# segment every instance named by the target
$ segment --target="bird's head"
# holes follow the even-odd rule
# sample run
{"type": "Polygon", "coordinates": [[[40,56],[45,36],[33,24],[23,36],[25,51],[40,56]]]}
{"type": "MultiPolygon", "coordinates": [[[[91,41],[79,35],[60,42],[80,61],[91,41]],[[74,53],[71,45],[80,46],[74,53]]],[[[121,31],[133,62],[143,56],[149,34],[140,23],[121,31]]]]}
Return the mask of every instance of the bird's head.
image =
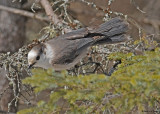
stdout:
{"type": "Polygon", "coordinates": [[[31,66],[36,66],[37,63],[39,63],[43,52],[42,47],[44,47],[40,44],[36,46],[31,49],[28,54],[28,60],[29,68],[33,67],[31,66]]]}

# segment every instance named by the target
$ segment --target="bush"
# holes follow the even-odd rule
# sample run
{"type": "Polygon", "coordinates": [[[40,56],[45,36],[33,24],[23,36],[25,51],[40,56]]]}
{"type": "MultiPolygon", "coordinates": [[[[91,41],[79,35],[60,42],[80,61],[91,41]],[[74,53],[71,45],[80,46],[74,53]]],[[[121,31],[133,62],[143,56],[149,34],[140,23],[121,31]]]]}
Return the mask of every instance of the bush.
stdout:
{"type": "Polygon", "coordinates": [[[35,69],[32,71],[34,75],[23,80],[23,84],[29,84],[34,87],[34,92],[38,93],[44,90],[49,89],[51,90],[50,96],[50,100],[47,102],[43,101],[39,101],[36,107],[31,108],[22,110],[18,112],[19,114],[38,113],[57,113],[61,112],[74,113],[99,113],[108,111],[121,113],[128,112],[137,111],[141,113],[144,111],[148,111],[152,110],[156,111],[155,107],[160,104],[158,104],[160,97],[160,91],[159,87],[160,81],[160,48],[157,48],[153,51],[145,51],[143,55],[136,55],[132,53],[113,53],[109,55],[109,59],[114,60],[119,60],[122,62],[118,66],[117,70],[113,73],[111,77],[108,77],[104,75],[98,74],[85,75],[73,76],[68,75],[65,71],[61,73],[57,73],[50,69],[49,70],[35,69]],[[58,103],[60,100],[64,102],[65,106],[59,105],[58,103]]]}

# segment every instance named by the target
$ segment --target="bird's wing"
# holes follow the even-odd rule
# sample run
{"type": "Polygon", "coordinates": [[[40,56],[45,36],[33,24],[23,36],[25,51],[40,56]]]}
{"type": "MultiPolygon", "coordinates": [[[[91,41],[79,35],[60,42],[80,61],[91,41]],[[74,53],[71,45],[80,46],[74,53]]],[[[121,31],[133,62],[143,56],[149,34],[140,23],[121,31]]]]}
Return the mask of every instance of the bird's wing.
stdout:
{"type": "Polygon", "coordinates": [[[74,30],[71,32],[65,34],[58,37],[56,38],[64,38],[70,40],[78,39],[83,38],[88,35],[89,32],[87,28],[80,28],[82,29],[74,30]]]}
{"type": "Polygon", "coordinates": [[[57,39],[50,40],[46,43],[50,45],[53,50],[54,56],[54,57],[49,60],[51,60],[50,62],[52,65],[57,64],[68,64],[73,62],[77,57],[83,53],[83,51],[87,50],[87,49],[91,44],[93,40],[92,38],[79,39],[73,40],[64,39],[60,38],[55,38],[57,39]]]}
{"type": "MultiPolygon", "coordinates": [[[[117,18],[114,18],[100,25],[96,26],[89,27],[83,28],[76,30],[72,30],[74,31],[65,34],[58,37],[56,38],[61,38],[65,39],[72,40],[80,39],[89,38],[89,37],[94,39],[96,41],[94,42],[99,41],[105,39],[108,41],[109,38],[113,38],[114,36],[123,35],[121,34],[126,34],[126,33],[128,29],[128,23],[120,18],[119,17],[115,17],[117,18]]],[[[110,39],[109,41],[111,42],[112,40],[110,39]]],[[[121,38],[120,36],[119,39],[121,38]]],[[[117,36],[116,38],[118,38],[117,36]]]]}
{"type": "Polygon", "coordinates": [[[63,38],[69,40],[73,40],[86,38],[91,37],[89,38],[96,36],[104,36],[104,35],[100,33],[96,33],[94,30],[97,28],[90,27],[90,29],[88,26],[87,28],[83,28],[76,30],[72,30],[74,31],[65,34],[57,37],[58,38],[63,38]]]}
{"type": "MultiPolygon", "coordinates": [[[[61,48],[55,50],[56,56],[52,59],[51,63],[54,64],[66,64],[71,63],[74,59],[75,58],[79,55],[78,54],[77,52],[76,54],[77,46],[73,44],[70,44],[70,45],[66,43],[67,44],[62,45],[65,47],[61,48]]],[[[76,43],[75,41],[74,43],[76,43]]]]}

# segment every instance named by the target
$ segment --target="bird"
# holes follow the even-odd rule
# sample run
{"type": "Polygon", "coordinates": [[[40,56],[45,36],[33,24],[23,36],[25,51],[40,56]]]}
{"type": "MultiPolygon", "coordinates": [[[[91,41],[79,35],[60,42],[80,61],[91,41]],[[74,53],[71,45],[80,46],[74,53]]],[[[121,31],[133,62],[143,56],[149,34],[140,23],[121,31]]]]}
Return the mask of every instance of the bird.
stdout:
{"type": "Polygon", "coordinates": [[[28,60],[29,68],[36,67],[40,67],[46,69],[51,68],[55,70],[55,71],[68,70],[72,68],[83,58],[87,55],[89,48],[90,47],[95,45],[112,44],[128,41],[128,38],[126,34],[129,28],[129,26],[128,22],[124,20],[119,17],[115,17],[104,23],[95,27],[89,27],[77,29],[67,33],[54,38],[43,43],[41,43],[35,46],[29,51],[28,56],[28,60]]]}

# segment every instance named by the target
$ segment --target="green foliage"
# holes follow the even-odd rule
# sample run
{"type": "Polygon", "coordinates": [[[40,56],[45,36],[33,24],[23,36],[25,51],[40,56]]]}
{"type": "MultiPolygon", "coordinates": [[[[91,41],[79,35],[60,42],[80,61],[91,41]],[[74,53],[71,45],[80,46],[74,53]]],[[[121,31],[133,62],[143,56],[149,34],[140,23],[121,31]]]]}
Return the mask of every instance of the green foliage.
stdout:
{"type": "Polygon", "coordinates": [[[107,109],[119,113],[123,113],[130,112],[137,109],[141,114],[143,110],[146,110],[146,106],[151,107],[149,108],[154,108],[156,103],[160,98],[160,91],[159,87],[160,81],[160,48],[157,48],[153,51],[147,51],[142,55],[135,55],[132,53],[123,54],[125,53],[114,53],[110,54],[109,59],[114,60],[121,60],[121,64],[119,65],[117,70],[113,73],[111,77],[107,77],[103,75],[98,74],[98,75],[94,74],[83,76],[84,75],[76,76],[68,76],[66,72],[62,72],[61,74],[57,73],[50,69],[46,71],[47,70],[36,69],[32,70],[34,76],[26,78],[23,82],[25,84],[29,84],[36,88],[33,90],[37,93],[43,91],[41,90],[50,89],[51,91],[50,96],[50,100],[47,102],[43,101],[39,101],[36,107],[19,111],[18,114],[32,114],[37,113],[35,114],[56,113],[63,112],[67,111],[67,113],[98,113],[102,112],[107,109]],[[57,102],[61,102],[68,105],[61,105],[57,102]],[[107,93],[112,93],[111,95],[107,95],[107,93]]]}
{"type": "MultiPolygon", "coordinates": [[[[25,110],[20,111],[19,114],[38,113],[45,113],[58,112],[64,110],[56,104],[61,98],[66,99],[68,103],[71,106],[67,109],[63,109],[65,110],[68,110],[73,113],[78,112],[82,112],[82,111],[87,108],[83,106],[78,106],[77,101],[81,102],[86,101],[95,102],[93,103],[101,104],[101,99],[104,97],[106,89],[105,91],[104,87],[106,86],[106,80],[107,80],[105,75],[100,75],[98,76],[94,74],[93,75],[83,76],[82,75],[78,76],[67,76],[65,72],[58,74],[51,70],[51,69],[46,71],[44,70],[39,69],[35,69],[31,72],[33,72],[33,76],[31,77],[29,77],[22,81],[26,84],[30,84],[34,87],[35,87],[34,91],[37,93],[43,90],[48,89],[53,89],[50,95],[50,101],[46,103],[42,102],[43,101],[38,102],[37,106],[36,108],[32,108],[25,110]]],[[[87,111],[91,110],[92,111],[89,106],[87,110],[85,111],[87,111]]],[[[93,106],[96,106],[96,104],[93,104],[93,106]]]]}
{"type": "Polygon", "coordinates": [[[119,99],[118,105],[117,102],[113,100],[112,105],[116,110],[120,105],[122,105],[120,111],[129,111],[135,107],[137,106],[139,111],[145,110],[145,106],[147,103],[150,107],[154,107],[156,99],[158,101],[159,101],[160,95],[160,91],[159,87],[160,81],[160,49],[158,48],[154,50],[156,51],[149,51],[144,53],[144,55],[139,55],[135,56],[135,55],[131,53],[125,54],[119,53],[115,53],[110,55],[110,58],[115,60],[119,59],[123,62],[119,66],[117,71],[113,73],[113,74],[110,79],[110,86],[112,86],[112,92],[121,94],[121,99],[119,99]]]}

